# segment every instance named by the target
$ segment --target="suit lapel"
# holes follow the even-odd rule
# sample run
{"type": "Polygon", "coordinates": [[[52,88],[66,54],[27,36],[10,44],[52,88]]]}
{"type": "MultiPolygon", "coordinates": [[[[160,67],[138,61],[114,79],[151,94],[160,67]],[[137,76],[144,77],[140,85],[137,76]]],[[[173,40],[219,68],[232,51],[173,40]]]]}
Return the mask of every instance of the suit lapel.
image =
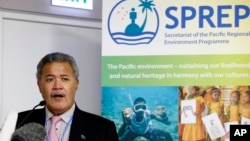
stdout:
{"type": "Polygon", "coordinates": [[[73,119],[71,127],[69,141],[87,141],[87,139],[85,135],[86,131],[86,126],[84,126],[86,121],[84,118],[85,117],[81,115],[81,113],[80,109],[76,106],[73,117],[73,119]]]}

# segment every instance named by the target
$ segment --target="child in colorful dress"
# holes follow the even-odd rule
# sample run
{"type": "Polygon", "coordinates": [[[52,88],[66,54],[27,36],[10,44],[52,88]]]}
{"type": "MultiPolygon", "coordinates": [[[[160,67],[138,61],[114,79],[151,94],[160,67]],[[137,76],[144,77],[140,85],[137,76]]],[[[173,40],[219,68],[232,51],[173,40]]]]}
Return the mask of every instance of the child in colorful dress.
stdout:
{"type": "Polygon", "coordinates": [[[203,123],[202,122],[202,113],[205,107],[204,103],[204,99],[203,98],[199,93],[200,88],[197,86],[189,86],[188,89],[188,93],[189,91],[187,98],[185,99],[190,100],[192,99],[196,101],[196,111],[194,114],[196,117],[196,123],[192,124],[185,124],[183,131],[183,135],[182,140],[185,141],[204,141],[205,139],[205,128],[203,123]]]}
{"type": "MultiPolygon", "coordinates": [[[[221,93],[220,89],[216,88],[213,88],[211,93],[212,95],[212,101],[208,103],[208,114],[217,113],[218,117],[219,117],[222,124],[223,126],[225,114],[224,113],[224,102],[220,100],[220,97],[221,93]]],[[[221,139],[222,138],[217,138],[216,141],[220,141],[221,139]]],[[[208,140],[210,140],[209,138],[208,140]]]]}
{"type": "Polygon", "coordinates": [[[240,121],[240,108],[239,104],[240,92],[238,91],[232,91],[230,95],[230,103],[226,109],[226,118],[228,122],[235,122],[235,121],[239,123],[240,121]]]}
{"type": "MultiPolygon", "coordinates": [[[[240,106],[240,110],[241,118],[246,118],[244,119],[250,120],[250,91],[245,91],[244,93],[243,91],[242,98],[243,96],[242,103],[243,101],[241,108],[240,106]]],[[[242,121],[241,120],[241,124],[249,124],[249,122],[245,122],[245,123],[242,121]]]]}

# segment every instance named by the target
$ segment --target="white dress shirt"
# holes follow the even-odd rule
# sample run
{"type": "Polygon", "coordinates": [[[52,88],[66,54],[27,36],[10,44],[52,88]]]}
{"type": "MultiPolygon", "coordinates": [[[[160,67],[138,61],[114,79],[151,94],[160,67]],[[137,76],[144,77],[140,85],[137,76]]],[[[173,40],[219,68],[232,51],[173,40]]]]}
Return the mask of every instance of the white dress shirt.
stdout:
{"type": "MultiPolygon", "coordinates": [[[[69,110],[64,113],[58,116],[62,117],[61,118],[61,120],[57,123],[56,128],[59,137],[59,141],[69,141],[69,137],[71,125],[73,117],[73,115],[75,108],[75,103],[69,110]]],[[[50,118],[54,115],[46,108],[45,107],[46,111],[46,120],[45,124],[46,134],[47,132],[46,140],[44,141],[51,141],[48,138],[48,133],[51,126],[50,118]]]]}

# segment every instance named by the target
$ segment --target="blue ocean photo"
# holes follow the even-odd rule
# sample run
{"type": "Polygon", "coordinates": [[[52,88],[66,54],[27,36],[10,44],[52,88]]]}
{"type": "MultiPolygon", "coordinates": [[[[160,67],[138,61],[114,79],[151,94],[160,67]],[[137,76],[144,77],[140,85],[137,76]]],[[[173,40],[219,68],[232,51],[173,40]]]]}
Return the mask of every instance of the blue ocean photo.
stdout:
{"type": "MultiPolygon", "coordinates": [[[[148,86],[146,87],[102,87],[102,116],[111,120],[114,121],[118,131],[118,135],[123,134],[122,132],[127,133],[130,137],[123,137],[127,139],[123,139],[121,137],[120,141],[126,140],[137,141],[152,141],[150,140],[159,141],[168,141],[168,139],[164,140],[159,138],[165,137],[163,138],[170,138],[167,136],[171,136],[172,140],[178,140],[178,86],[148,86]],[[126,114],[124,118],[125,111],[127,114],[131,112],[139,111],[140,110],[144,110],[148,112],[146,113],[151,113],[156,115],[160,112],[164,111],[164,115],[159,115],[164,118],[164,122],[160,122],[157,120],[152,119],[152,120],[147,119],[143,120],[144,122],[148,121],[150,124],[150,128],[146,127],[139,129],[139,125],[143,125],[143,123],[137,124],[130,124],[131,131],[140,132],[138,135],[145,135],[145,137],[139,137],[134,138],[134,133],[128,133],[125,131],[126,127],[124,125],[126,114]],[[148,135],[152,132],[155,135],[160,137],[152,137],[152,135],[148,135]],[[137,104],[133,103],[137,100],[140,101],[144,101],[137,104]],[[138,129],[134,128],[138,126],[138,129]]],[[[133,120],[129,120],[129,122],[133,122],[133,120]]]]}

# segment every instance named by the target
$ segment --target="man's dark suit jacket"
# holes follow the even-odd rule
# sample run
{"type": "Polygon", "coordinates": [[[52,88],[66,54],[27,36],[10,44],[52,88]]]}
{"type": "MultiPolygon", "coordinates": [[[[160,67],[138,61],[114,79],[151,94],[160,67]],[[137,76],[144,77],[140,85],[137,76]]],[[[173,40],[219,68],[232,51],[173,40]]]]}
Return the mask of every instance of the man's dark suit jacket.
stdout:
{"type": "MultiPolygon", "coordinates": [[[[71,126],[69,138],[69,141],[118,141],[118,137],[114,123],[110,120],[104,118],[100,116],[89,113],[81,110],[76,106],[73,117],[73,120],[71,126]]],[[[45,108],[41,108],[43,109],[38,109],[34,110],[30,116],[23,122],[24,117],[31,111],[26,111],[18,113],[18,117],[16,127],[22,122],[24,123],[18,127],[20,127],[25,124],[32,122],[35,122],[40,124],[45,125],[45,108]]]]}

